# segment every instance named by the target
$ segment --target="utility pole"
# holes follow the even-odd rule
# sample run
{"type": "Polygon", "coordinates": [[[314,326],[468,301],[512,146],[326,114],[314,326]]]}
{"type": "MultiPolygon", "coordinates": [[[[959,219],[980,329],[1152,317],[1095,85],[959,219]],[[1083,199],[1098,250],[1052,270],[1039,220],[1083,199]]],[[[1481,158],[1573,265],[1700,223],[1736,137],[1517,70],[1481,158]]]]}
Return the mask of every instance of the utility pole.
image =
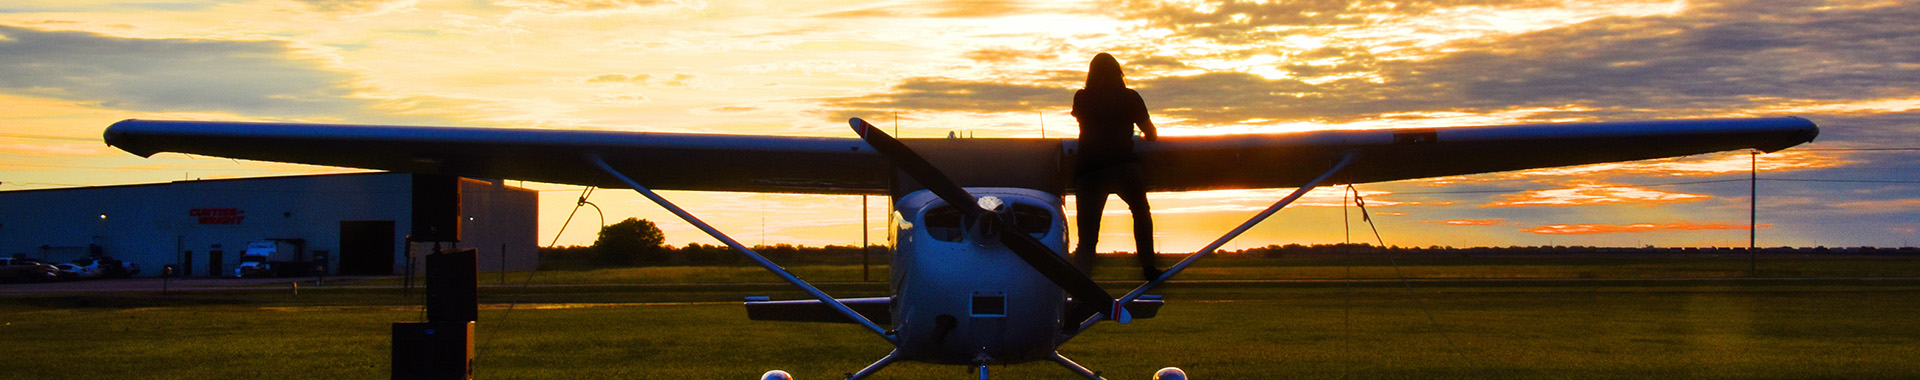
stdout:
{"type": "Polygon", "coordinates": [[[1758,151],[1750,151],[1750,199],[1749,242],[1750,270],[1750,276],[1757,276],[1757,246],[1756,242],[1757,230],[1757,157],[1758,151]]]}
{"type": "Polygon", "coordinates": [[[869,256],[870,252],[869,245],[869,238],[870,232],[868,224],[868,196],[862,193],[862,211],[861,215],[862,229],[862,243],[860,248],[862,260],[862,282],[870,281],[869,276],[870,269],[869,256]]]}

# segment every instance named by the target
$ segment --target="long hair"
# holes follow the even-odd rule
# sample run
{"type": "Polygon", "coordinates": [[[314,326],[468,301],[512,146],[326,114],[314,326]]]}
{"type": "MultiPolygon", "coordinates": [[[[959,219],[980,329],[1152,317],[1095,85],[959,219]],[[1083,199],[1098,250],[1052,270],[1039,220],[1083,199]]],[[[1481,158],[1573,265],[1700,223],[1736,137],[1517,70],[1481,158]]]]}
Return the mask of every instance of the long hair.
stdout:
{"type": "Polygon", "coordinates": [[[1120,64],[1112,55],[1103,52],[1096,55],[1091,62],[1084,89],[1125,89],[1124,76],[1120,64]]]}

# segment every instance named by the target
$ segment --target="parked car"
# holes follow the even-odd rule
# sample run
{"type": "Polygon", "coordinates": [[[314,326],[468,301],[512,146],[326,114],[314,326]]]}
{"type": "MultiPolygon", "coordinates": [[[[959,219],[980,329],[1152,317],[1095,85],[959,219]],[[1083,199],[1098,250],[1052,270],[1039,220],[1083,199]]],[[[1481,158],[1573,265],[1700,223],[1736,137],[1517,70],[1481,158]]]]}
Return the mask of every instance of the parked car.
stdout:
{"type": "Polygon", "coordinates": [[[53,280],[59,278],[58,269],[52,265],[35,261],[10,258],[0,258],[0,281],[9,282],[36,282],[53,280]]]}
{"type": "Polygon", "coordinates": [[[91,257],[72,260],[73,264],[92,270],[97,271],[101,277],[112,278],[117,278],[130,277],[138,273],[139,269],[137,264],[129,262],[125,262],[109,257],[91,257]]]}
{"type": "Polygon", "coordinates": [[[101,274],[96,270],[68,263],[53,264],[60,271],[58,274],[61,279],[73,280],[98,277],[101,274]]]}

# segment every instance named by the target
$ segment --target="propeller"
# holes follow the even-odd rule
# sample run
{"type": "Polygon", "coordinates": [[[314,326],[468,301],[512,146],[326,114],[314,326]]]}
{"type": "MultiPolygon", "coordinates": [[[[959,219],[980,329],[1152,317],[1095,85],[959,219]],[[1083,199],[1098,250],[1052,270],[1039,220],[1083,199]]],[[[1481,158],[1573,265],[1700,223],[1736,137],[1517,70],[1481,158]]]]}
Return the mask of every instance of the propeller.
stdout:
{"type": "Polygon", "coordinates": [[[1035,238],[1014,228],[1013,224],[1001,220],[999,200],[995,198],[976,199],[926,160],[898,140],[859,118],[853,118],[848,122],[858,135],[899,169],[963,214],[967,220],[975,221],[970,237],[996,239],[1029,265],[1072,296],[1078,305],[1068,316],[1070,322],[1077,323],[1097,313],[1106,313],[1109,318],[1125,323],[1130,317],[1123,309],[1117,310],[1114,298],[1090,278],[1078,270],[1066,259],[1035,238]]]}

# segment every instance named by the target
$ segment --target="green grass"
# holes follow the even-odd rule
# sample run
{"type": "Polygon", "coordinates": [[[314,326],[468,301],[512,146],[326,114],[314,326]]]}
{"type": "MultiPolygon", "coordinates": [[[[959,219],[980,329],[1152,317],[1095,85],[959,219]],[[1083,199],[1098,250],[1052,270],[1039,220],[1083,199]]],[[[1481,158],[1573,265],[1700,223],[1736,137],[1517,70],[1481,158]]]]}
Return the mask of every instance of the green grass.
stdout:
{"type": "MultiPolygon", "coordinates": [[[[1744,254],[1648,254],[1565,256],[1539,255],[1427,256],[1367,253],[1356,253],[1353,257],[1327,256],[1272,258],[1241,256],[1214,256],[1200,261],[1177,278],[1185,280],[1337,279],[1342,278],[1377,279],[1514,279],[1582,278],[1587,279],[1797,277],[1847,278],[1886,277],[1920,277],[1920,256],[1906,255],[1813,256],[1793,254],[1760,254],[1752,264],[1744,254]]],[[[718,266],[675,266],[629,267],[480,274],[481,285],[519,284],[637,284],[724,283],[776,283],[782,280],[757,266],[745,264],[718,266]]],[[[862,266],[856,263],[818,263],[786,266],[787,270],[811,282],[861,282],[862,266]]],[[[1105,256],[1093,277],[1105,281],[1139,280],[1132,256],[1105,256]]],[[[886,263],[874,263],[868,273],[867,281],[886,282],[889,268],[886,263]]],[[[400,285],[402,279],[390,278],[354,283],[358,285],[400,285]]],[[[1161,267],[1171,266],[1182,257],[1165,255],[1158,260],[1161,267]]]]}
{"type": "MultiPolygon", "coordinates": [[[[1512,282],[1418,285],[1410,292],[1399,284],[1181,284],[1165,289],[1170,304],[1158,318],[1122,325],[1106,324],[1060,349],[1063,353],[1116,379],[1143,378],[1162,366],[1180,366],[1199,378],[1783,378],[1912,378],[1920,375],[1920,324],[1911,323],[1920,312],[1920,281],[1830,281],[1701,282],[1606,281],[1577,285],[1512,282]]],[[[160,295],[43,296],[0,299],[0,334],[10,342],[0,353],[18,363],[89,364],[17,366],[8,378],[39,379],[143,378],[164,379],[243,378],[303,379],[386,378],[389,323],[421,319],[417,301],[389,290],[304,289],[299,297],[265,291],[160,295]]],[[[523,303],[510,312],[496,302],[483,311],[478,326],[478,377],[497,379],[753,378],[768,369],[785,369],[805,379],[835,378],[885,354],[886,345],[855,326],[747,321],[735,299],[754,290],[730,286],[691,286],[680,288],[612,288],[572,296],[549,289],[490,289],[489,301],[612,299],[628,304],[552,306],[523,303]]],[[[882,372],[881,379],[970,378],[958,367],[903,363],[882,372]]],[[[995,367],[996,378],[1067,379],[1066,373],[1049,363],[995,367]]]]}
{"type": "MultiPolygon", "coordinates": [[[[1761,277],[1832,277],[1815,280],[1746,279],[1746,257],[1664,256],[1632,257],[1397,257],[1401,273],[1414,278],[1511,278],[1515,281],[1401,282],[1176,283],[1157,291],[1169,300],[1159,317],[1128,325],[1102,324],[1059,351],[1113,379],[1143,379],[1162,366],[1180,366],[1198,378],[1613,379],[1670,378],[1734,379],[1803,378],[1889,379],[1920,378],[1920,301],[1920,279],[1848,280],[1860,277],[1916,277],[1915,257],[1760,257],[1761,277]],[[1539,282],[1525,279],[1558,277],[1597,280],[1539,282]]],[[[491,379],[750,379],[769,369],[785,369],[804,379],[831,379],[860,368],[888,352],[886,344],[853,325],[746,321],[738,300],[745,295],[802,296],[777,282],[756,267],[652,267],[538,272],[534,284],[592,283],[588,286],[487,287],[480,290],[484,305],[477,328],[477,377],[491,379]]],[[[0,378],[41,379],[141,378],[146,379],[359,379],[388,377],[390,323],[422,319],[420,291],[405,296],[399,289],[302,286],[299,296],[280,290],[16,296],[0,297],[0,356],[17,363],[0,378]]],[[[1313,278],[1397,278],[1385,257],[1222,258],[1194,268],[1192,279],[1309,279],[1313,278]]],[[[818,264],[790,268],[838,297],[884,295],[884,282],[857,283],[860,265],[818,264]]],[[[961,368],[902,362],[882,372],[878,379],[973,379],[961,368]]],[[[1001,379],[1070,379],[1069,374],[1048,362],[993,368],[1001,379]]],[[[1127,259],[1111,258],[1098,274],[1104,279],[1128,279],[1127,259]]],[[[1115,293],[1133,284],[1117,281],[1108,285],[1115,293]]],[[[514,284],[527,279],[521,272],[508,277],[514,284]]],[[[482,274],[482,284],[498,282],[491,274],[482,274]]]]}

